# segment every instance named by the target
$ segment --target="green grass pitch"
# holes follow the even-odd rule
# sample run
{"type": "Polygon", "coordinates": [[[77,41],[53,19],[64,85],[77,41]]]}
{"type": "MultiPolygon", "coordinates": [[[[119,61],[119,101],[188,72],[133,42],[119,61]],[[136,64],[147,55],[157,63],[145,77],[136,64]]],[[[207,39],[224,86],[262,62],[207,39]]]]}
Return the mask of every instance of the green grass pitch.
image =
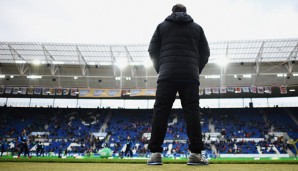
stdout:
{"type": "Polygon", "coordinates": [[[170,158],[163,158],[163,166],[150,166],[146,165],[146,159],[103,159],[94,157],[76,158],[70,157],[62,159],[55,157],[41,157],[23,158],[25,157],[18,158],[6,157],[2,157],[0,160],[0,171],[13,171],[17,170],[26,171],[38,171],[43,170],[56,171],[60,170],[67,171],[115,171],[123,170],[128,171],[148,171],[152,170],[157,171],[165,171],[163,170],[172,171],[183,171],[204,170],[208,171],[223,170],[235,171],[252,170],[273,171],[277,170],[284,171],[282,170],[291,171],[298,171],[298,160],[295,158],[281,158],[279,159],[263,158],[256,160],[252,158],[219,158],[210,160],[210,165],[206,166],[190,166],[186,165],[186,159],[179,159],[175,160],[170,158]]]}

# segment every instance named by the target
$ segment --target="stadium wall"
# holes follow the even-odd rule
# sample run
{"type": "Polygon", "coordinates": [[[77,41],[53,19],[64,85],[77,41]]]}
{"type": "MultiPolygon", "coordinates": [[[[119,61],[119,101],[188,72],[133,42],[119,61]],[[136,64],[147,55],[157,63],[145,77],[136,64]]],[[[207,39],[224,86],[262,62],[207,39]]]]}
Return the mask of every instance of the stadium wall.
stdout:
{"type": "MultiPolygon", "coordinates": [[[[15,98],[5,97],[0,99],[0,106],[17,107],[40,107],[79,108],[109,108],[116,109],[120,108],[131,109],[152,109],[154,104],[155,99],[79,99],[81,98],[73,99],[51,98],[15,98]]],[[[200,106],[203,108],[237,108],[260,107],[298,107],[298,97],[281,97],[277,98],[228,98],[206,99],[200,99],[200,106]]],[[[182,107],[181,106],[180,99],[176,99],[172,107],[178,109],[182,107]]]]}

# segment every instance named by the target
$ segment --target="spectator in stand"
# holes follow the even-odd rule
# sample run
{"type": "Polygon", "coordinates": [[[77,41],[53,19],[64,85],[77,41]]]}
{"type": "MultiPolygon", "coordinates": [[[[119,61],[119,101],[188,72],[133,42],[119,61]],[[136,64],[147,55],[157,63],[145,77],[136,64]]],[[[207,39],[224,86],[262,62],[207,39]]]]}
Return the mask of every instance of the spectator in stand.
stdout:
{"type": "Polygon", "coordinates": [[[3,138],[1,142],[1,156],[0,154],[1,158],[3,154],[4,153],[6,144],[6,140],[3,138]]]}
{"type": "Polygon", "coordinates": [[[29,155],[28,140],[26,133],[26,130],[24,129],[21,134],[18,138],[18,142],[19,148],[18,158],[20,158],[20,156],[24,151],[24,156],[27,157],[27,155],[30,159],[32,157],[30,156],[29,155]]]}
{"type": "Polygon", "coordinates": [[[42,145],[40,141],[37,142],[36,152],[36,156],[39,157],[41,154],[42,145]]]}
{"type": "Polygon", "coordinates": [[[62,157],[63,153],[62,155],[63,151],[62,146],[60,146],[58,152],[58,158],[62,158],[62,157]]]}
{"type": "Polygon", "coordinates": [[[128,153],[129,157],[133,158],[131,157],[133,157],[133,153],[131,147],[132,142],[131,141],[129,136],[127,139],[127,140],[125,152],[125,156],[126,158],[128,153]]]}
{"type": "Polygon", "coordinates": [[[43,143],[41,145],[40,156],[43,156],[44,158],[45,152],[45,147],[43,143]]]}
{"type": "Polygon", "coordinates": [[[16,148],[17,144],[17,139],[13,139],[11,142],[11,144],[9,150],[11,151],[11,155],[14,156],[15,152],[17,152],[17,146],[16,148]]]}

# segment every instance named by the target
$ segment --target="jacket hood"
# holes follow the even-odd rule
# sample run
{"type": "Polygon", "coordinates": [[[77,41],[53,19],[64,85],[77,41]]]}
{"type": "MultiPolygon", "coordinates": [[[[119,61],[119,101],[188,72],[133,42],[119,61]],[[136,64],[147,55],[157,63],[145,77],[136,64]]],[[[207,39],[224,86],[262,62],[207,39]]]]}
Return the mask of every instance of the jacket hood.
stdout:
{"type": "Polygon", "coordinates": [[[165,21],[176,22],[174,23],[184,24],[193,22],[193,21],[192,17],[184,12],[176,12],[174,13],[173,13],[165,19],[165,21]]]}

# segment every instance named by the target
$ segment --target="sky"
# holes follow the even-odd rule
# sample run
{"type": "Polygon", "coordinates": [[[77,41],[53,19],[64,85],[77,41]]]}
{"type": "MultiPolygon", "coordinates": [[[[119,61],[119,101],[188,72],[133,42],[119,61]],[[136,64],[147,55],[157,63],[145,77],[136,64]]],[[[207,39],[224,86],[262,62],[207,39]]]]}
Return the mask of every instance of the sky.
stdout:
{"type": "Polygon", "coordinates": [[[242,40],[268,39],[289,38],[298,38],[298,0],[179,0],[181,1],[173,0],[0,0],[0,41],[29,42],[81,43],[112,44],[140,44],[149,43],[152,35],[158,24],[162,22],[171,12],[172,6],[178,3],[184,4],[187,8],[187,13],[192,16],[195,22],[202,26],[209,41],[242,40]]]}

